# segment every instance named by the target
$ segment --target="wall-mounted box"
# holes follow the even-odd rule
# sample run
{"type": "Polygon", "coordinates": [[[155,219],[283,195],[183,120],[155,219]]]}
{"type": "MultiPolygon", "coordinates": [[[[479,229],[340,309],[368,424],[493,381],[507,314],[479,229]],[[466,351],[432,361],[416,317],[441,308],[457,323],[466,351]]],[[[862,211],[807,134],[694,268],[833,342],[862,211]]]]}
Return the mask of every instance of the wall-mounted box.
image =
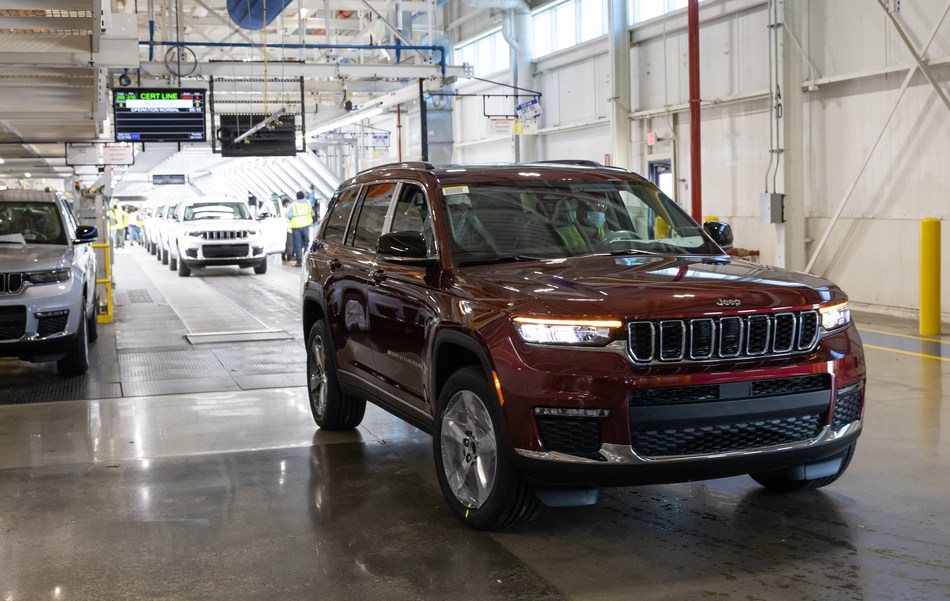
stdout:
{"type": "Polygon", "coordinates": [[[784,194],[774,193],[762,193],[760,196],[760,223],[773,223],[775,224],[784,222],[784,194]]]}

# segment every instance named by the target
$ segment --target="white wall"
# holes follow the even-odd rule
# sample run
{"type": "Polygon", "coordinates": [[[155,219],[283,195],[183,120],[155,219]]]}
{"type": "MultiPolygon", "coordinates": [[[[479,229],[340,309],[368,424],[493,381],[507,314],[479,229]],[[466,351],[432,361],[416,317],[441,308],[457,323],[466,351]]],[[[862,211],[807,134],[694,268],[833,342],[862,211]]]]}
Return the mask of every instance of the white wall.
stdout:
{"type": "MultiPolygon", "coordinates": [[[[797,0],[803,19],[788,25],[806,52],[803,79],[816,85],[803,84],[803,197],[786,200],[803,206],[806,220],[806,254],[810,257],[829,220],[857,176],[895,103],[902,80],[914,61],[885,13],[873,0],[797,0]]],[[[834,279],[858,303],[913,311],[917,307],[919,219],[932,216],[950,222],[950,112],[921,73],[916,74],[811,271],[834,279]]],[[[769,140],[767,3],[763,0],[708,0],[700,6],[703,212],[732,222],[738,247],[759,250],[764,263],[776,261],[776,226],[759,222],[758,196],[768,186],[769,140]]],[[[679,203],[689,203],[688,67],[685,10],[638,25],[631,30],[631,169],[646,174],[650,160],[672,159],[679,203]],[[655,146],[646,146],[646,134],[652,132],[661,139],[655,146]]],[[[611,144],[609,111],[610,68],[605,38],[536,60],[535,82],[542,95],[541,135],[537,136],[538,159],[582,158],[602,161],[611,144]]],[[[511,161],[514,156],[511,138],[491,133],[489,121],[481,116],[481,99],[469,98],[461,100],[456,118],[456,160],[460,162],[511,161]]],[[[929,39],[947,6],[946,0],[903,1],[898,17],[918,49],[929,39]]],[[[934,76],[950,91],[950,18],[941,25],[927,54],[934,76]]],[[[458,90],[478,94],[486,90],[484,84],[465,84],[458,90]]],[[[775,179],[777,192],[786,191],[782,168],[775,179]]],[[[944,294],[943,312],[950,314],[950,294],[944,294]]],[[[950,278],[950,261],[943,261],[943,279],[950,278]]],[[[489,78],[507,82],[510,75],[505,71],[489,78]]],[[[466,25],[492,23],[484,15],[466,25]]]]}

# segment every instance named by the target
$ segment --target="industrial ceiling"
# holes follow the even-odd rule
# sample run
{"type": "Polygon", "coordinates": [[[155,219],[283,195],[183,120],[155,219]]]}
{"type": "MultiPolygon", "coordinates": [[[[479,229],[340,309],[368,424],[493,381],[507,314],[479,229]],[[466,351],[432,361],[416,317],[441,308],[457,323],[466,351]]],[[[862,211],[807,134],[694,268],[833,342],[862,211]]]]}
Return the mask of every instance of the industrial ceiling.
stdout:
{"type": "MultiPolygon", "coordinates": [[[[275,0],[111,0],[0,0],[0,159],[0,180],[25,176],[65,179],[74,173],[65,158],[65,143],[111,141],[111,90],[125,86],[160,87],[213,86],[218,110],[268,113],[282,107],[290,113],[304,112],[309,127],[371,103],[388,105],[407,97],[422,79],[430,89],[440,86],[446,77],[465,75],[464,68],[451,66],[436,46],[445,46],[435,30],[436,0],[327,0],[314,2],[275,0]],[[263,9],[268,25],[254,29],[253,15],[263,9]],[[241,16],[250,29],[238,26],[231,18],[241,16]]],[[[166,160],[177,148],[171,147],[136,165],[140,170],[166,160]]]]}

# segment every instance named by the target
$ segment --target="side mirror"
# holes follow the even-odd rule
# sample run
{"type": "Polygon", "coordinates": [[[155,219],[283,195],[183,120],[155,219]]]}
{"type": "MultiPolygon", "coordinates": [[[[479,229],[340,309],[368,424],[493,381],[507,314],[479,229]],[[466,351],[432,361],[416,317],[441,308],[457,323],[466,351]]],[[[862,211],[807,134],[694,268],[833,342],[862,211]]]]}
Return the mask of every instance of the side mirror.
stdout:
{"type": "Polygon", "coordinates": [[[80,225],[76,228],[74,244],[94,243],[98,237],[98,232],[96,226],[86,225],[80,225]]]}
{"type": "Polygon", "coordinates": [[[703,230],[725,251],[732,249],[733,239],[733,234],[731,228],[727,223],[719,221],[707,221],[703,223],[703,230]]]}
{"type": "Polygon", "coordinates": [[[377,244],[377,254],[381,255],[381,259],[389,262],[421,266],[435,266],[438,261],[436,257],[428,257],[427,243],[423,233],[416,231],[399,231],[385,234],[379,237],[377,244]]]}

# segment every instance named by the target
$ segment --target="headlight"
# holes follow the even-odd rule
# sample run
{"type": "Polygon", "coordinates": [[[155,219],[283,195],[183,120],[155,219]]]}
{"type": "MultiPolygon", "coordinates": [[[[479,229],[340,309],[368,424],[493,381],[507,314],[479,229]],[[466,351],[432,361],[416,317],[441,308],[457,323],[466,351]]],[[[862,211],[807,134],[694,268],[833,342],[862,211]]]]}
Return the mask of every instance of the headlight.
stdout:
{"type": "Polygon", "coordinates": [[[821,319],[822,328],[826,331],[832,331],[842,328],[850,323],[850,310],[847,302],[827,307],[820,307],[819,312],[821,319]]]}
{"type": "Polygon", "coordinates": [[[613,330],[621,327],[622,323],[617,320],[571,320],[541,319],[517,316],[514,320],[516,329],[523,340],[528,343],[541,344],[599,346],[605,345],[611,341],[613,330]]]}
{"type": "Polygon", "coordinates": [[[29,273],[24,276],[26,280],[34,284],[47,284],[65,282],[70,280],[72,272],[71,268],[58,269],[40,272],[29,273]]]}
{"type": "Polygon", "coordinates": [[[189,231],[187,235],[193,237],[202,237],[204,232],[200,231],[189,231]]]}

